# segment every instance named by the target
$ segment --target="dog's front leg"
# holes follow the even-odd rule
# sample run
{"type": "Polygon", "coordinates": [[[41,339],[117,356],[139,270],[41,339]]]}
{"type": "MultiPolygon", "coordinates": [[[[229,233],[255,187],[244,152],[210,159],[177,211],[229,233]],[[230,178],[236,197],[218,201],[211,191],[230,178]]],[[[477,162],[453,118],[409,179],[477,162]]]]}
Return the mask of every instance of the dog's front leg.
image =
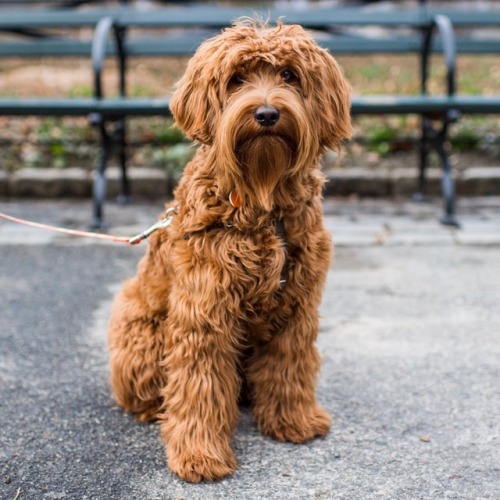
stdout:
{"type": "Polygon", "coordinates": [[[231,474],[237,466],[230,444],[238,413],[237,405],[240,383],[237,371],[238,353],[238,328],[226,299],[227,290],[222,290],[220,281],[205,268],[198,273],[193,270],[185,280],[181,275],[172,291],[169,318],[169,329],[165,363],[168,382],[163,392],[164,408],[161,425],[162,436],[165,440],[169,467],[183,479],[190,482],[214,481],[231,474]]]}
{"type": "Polygon", "coordinates": [[[262,433],[280,441],[288,441],[302,443],[318,436],[323,436],[328,432],[331,420],[328,414],[316,403],[315,387],[317,374],[319,367],[319,356],[314,343],[316,338],[318,325],[317,313],[300,306],[286,326],[273,337],[270,342],[257,348],[254,354],[248,361],[247,373],[252,389],[252,410],[262,433]]]}

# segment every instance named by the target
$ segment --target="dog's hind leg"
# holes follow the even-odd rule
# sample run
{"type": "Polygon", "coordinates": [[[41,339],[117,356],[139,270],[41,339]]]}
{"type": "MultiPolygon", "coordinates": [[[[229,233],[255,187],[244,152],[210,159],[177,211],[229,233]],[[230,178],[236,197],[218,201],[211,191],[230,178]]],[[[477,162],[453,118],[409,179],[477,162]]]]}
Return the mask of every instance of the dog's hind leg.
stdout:
{"type": "Polygon", "coordinates": [[[140,300],[140,294],[137,290],[135,280],[131,280],[117,297],[112,310],[108,333],[108,340],[110,351],[111,384],[117,403],[126,410],[135,414],[139,420],[152,420],[157,418],[158,412],[162,403],[161,390],[167,382],[161,362],[163,358],[163,327],[164,321],[158,318],[150,318],[144,316],[146,309],[140,300]]]}

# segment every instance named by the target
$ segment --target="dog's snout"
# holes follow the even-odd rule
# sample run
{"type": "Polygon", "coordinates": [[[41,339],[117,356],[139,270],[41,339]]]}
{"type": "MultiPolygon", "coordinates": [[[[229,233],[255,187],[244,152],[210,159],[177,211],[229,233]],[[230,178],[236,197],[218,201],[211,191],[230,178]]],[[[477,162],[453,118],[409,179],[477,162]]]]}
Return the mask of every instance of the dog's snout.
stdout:
{"type": "Polygon", "coordinates": [[[254,112],[254,118],[261,126],[268,127],[275,125],[279,119],[280,113],[278,109],[274,107],[268,106],[261,106],[254,112]]]}

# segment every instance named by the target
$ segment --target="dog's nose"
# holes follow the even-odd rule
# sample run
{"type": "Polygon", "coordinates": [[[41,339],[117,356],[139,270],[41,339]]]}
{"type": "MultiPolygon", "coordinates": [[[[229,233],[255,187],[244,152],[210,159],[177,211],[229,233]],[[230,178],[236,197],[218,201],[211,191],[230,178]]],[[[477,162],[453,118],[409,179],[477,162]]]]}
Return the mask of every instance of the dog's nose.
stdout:
{"type": "Polygon", "coordinates": [[[278,109],[274,107],[268,106],[261,106],[254,112],[254,118],[261,126],[268,127],[275,125],[279,119],[280,113],[278,109]]]}

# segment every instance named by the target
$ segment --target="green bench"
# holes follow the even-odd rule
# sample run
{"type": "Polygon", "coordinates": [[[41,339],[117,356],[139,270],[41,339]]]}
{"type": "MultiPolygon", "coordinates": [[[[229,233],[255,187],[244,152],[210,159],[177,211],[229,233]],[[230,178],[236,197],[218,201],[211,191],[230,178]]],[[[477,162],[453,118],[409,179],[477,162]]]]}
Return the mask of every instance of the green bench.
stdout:
{"type": "MultiPolygon", "coordinates": [[[[44,36],[34,41],[30,39],[0,41],[0,56],[24,56],[43,55],[92,57],[95,86],[94,99],[0,99],[0,115],[77,116],[90,115],[101,132],[101,156],[94,185],[94,206],[93,227],[100,227],[103,222],[103,207],[106,185],[105,170],[113,145],[117,144],[122,168],[123,198],[129,198],[130,189],[127,177],[125,151],[126,141],[124,120],[132,116],[169,116],[168,99],[132,99],[126,97],[125,69],[129,57],[148,56],[178,56],[191,54],[204,38],[230,24],[234,18],[254,13],[248,9],[204,6],[166,8],[152,11],[139,11],[129,7],[105,9],[38,11],[26,15],[25,11],[8,11],[0,15],[0,32],[21,29],[39,33],[56,28],[77,28],[97,26],[92,40],[44,36]],[[118,57],[120,72],[119,99],[106,99],[102,93],[101,79],[104,58],[109,56],[118,57]],[[130,35],[131,28],[139,28],[149,33],[158,28],[183,28],[183,34],[171,34],[158,37],[130,35]],[[109,132],[109,124],[117,126],[109,132]]],[[[273,10],[270,17],[274,20],[282,16],[287,23],[299,23],[317,33],[319,43],[328,48],[335,54],[398,53],[422,54],[421,75],[422,93],[416,96],[374,96],[354,97],[352,104],[352,114],[415,114],[423,116],[419,189],[424,192],[428,151],[432,148],[437,151],[442,164],[445,207],[444,224],[456,225],[453,180],[446,152],[448,126],[462,113],[500,113],[500,97],[486,99],[478,97],[455,96],[455,51],[480,53],[498,50],[498,39],[471,40],[469,36],[454,38],[451,24],[446,18],[424,8],[380,11],[369,8],[342,7],[307,11],[273,10]],[[429,54],[438,51],[444,53],[447,66],[447,96],[429,97],[426,88],[429,54]],[[392,32],[383,37],[368,36],[352,30],[373,25],[381,26],[389,30],[403,28],[411,29],[413,34],[392,32]],[[441,123],[437,128],[433,126],[435,117],[441,123]],[[437,27],[442,37],[433,36],[437,27]]],[[[483,21],[491,23],[491,19],[463,17],[450,10],[449,14],[465,26],[478,26],[483,21]]]]}

